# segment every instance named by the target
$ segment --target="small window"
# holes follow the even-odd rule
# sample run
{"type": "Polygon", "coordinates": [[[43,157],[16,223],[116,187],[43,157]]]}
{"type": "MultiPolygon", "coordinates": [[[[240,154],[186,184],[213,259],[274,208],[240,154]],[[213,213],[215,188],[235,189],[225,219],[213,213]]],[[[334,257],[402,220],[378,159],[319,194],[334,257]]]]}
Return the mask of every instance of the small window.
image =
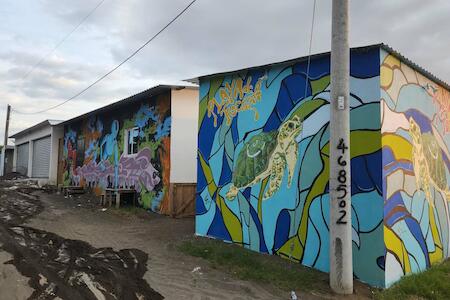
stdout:
{"type": "Polygon", "coordinates": [[[127,129],[126,148],[126,154],[130,155],[139,153],[138,152],[138,142],[139,132],[139,128],[136,127],[128,130],[127,129]]]}

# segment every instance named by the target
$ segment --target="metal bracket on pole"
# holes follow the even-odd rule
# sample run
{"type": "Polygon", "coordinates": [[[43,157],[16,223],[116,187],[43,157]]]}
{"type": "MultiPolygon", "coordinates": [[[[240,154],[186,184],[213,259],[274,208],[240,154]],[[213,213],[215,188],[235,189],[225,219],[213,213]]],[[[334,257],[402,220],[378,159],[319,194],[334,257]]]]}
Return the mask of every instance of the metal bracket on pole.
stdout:
{"type": "Polygon", "coordinates": [[[343,96],[339,96],[337,101],[337,105],[339,110],[344,110],[345,108],[345,97],[343,96]]]}

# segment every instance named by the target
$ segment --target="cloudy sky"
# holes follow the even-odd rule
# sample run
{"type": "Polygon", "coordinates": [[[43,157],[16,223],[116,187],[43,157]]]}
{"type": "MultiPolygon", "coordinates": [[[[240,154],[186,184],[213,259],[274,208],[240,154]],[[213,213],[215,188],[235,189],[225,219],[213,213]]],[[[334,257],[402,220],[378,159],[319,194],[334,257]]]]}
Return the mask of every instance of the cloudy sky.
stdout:
{"type": "MultiPolygon", "coordinates": [[[[100,0],[0,0],[0,137],[2,142],[7,102],[16,110],[30,112],[37,111],[59,103],[81,90],[120,62],[163,26],[191,1],[189,0],[105,0],[91,16],[65,42],[28,76],[24,78],[31,68],[79,23],[100,0]]],[[[313,0],[282,0],[278,1],[258,0],[199,0],[167,30],[130,61],[102,82],[75,100],[47,113],[29,116],[12,114],[10,134],[46,119],[67,119],[113,102],[160,83],[175,83],[179,80],[222,71],[263,64],[307,55],[313,0]]],[[[386,43],[446,82],[450,82],[450,1],[446,0],[352,0],[351,5],[351,46],[360,46],[382,42],[386,43]]],[[[331,0],[317,0],[316,26],[314,30],[313,53],[330,51],[331,11],[331,0]]]]}

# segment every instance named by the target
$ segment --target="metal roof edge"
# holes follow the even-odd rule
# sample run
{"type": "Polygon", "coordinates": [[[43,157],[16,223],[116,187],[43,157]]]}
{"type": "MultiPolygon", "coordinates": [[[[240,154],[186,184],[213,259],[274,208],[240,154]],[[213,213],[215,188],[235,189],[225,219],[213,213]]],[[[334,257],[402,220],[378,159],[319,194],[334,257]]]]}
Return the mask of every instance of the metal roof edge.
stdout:
{"type": "Polygon", "coordinates": [[[107,105],[99,108],[77,116],[67,120],[59,124],[59,125],[63,126],[74,122],[94,114],[100,113],[132,102],[135,98],[145,96],[152,97],[160,94],[166,91],[173,89],[198,89],[198,87],[187,85],[160,84],[122,99],[107,105]]]}
{"type": "MultiPolygon", "coordinates": [[[[257,69],[271,67],[286,64],[296,63],[306,61],[308,60],[310,56],[303,56],[301,57],[293,58],[281,61],[259,65],[246,67],[234,70],[227,71],[209,74],[187,79],[184,80],[184,81],[196,84],[198,84],[199,80],[202,79],[217,76],[225,76],[233,73],[237,73],[242,72],[249,69],[257,69]]],[[[366,51],[377,47],[381,47],[382,43],[375,43],[377,44],[372,44],[364,46],[354,47],[350,48],[352,52],[357,52],[366,51]]],[[[310,57],[311,59],[315,59],[330,54],[330,50],[326,52],[324,52],[313,54],[310,57]]]]}
{"type": "Polygon", "coordinates": [[[424,68],[413,62],[408,58],[403,55],[398,51],[394,49],[388,45],[384,43],[383,43],[379,45],[381,48],[401,61],[407,65],[420,73],[424,76],[433,81],[439,84],[443,87],[450,91],[450,86],[448,83],[441,79],[436,76],[429,71],[424,68]]]}
{"type": "Polygon", "coordinates": [[[45,120],[32,126],[22,130],[14,134],[9,136],[9,138],[13,138],[15,139],[16,137],[24,135],[35,130],[43,127],[47,125],[50,126],[55,126],[62,123],[64,121],[60,120],[46,119],[48,120],[45,120]]]}
{"type": "MultiPolygon", "coordinates": [[[[386,51],[394,56],[429,79],[439,84],[448,90],[450,90],[450,85],[446,82],[404,56],[399,52],[395,50],[388,45],[384,43],[377,43],[365,46],[355,47],[350,48],[352,52],[358,52],[372,49],[377,47],[386,51]]],[[[242,72],[249,69],[254,69],[265,68],[285,64],[300,62],[307,60],[309,56],[300,57],[277,62],[254,66],[247,67],[235,70],[227,71],[204,75],[192,78],[186,79],[184,81],[196,84],[199,84],[200,79],[203,79],[216,76],[224,76],[236,73],[242,72]]],[[[311,59],[318,58],[325,55],[329,55],[330,51],[311,55],[311,59]]]]}

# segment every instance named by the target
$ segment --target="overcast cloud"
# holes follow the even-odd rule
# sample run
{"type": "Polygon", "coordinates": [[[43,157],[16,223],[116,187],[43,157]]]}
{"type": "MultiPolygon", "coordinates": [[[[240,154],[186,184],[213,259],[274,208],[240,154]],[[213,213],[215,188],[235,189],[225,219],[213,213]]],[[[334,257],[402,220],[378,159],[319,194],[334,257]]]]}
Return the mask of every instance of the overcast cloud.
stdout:
{"type": "MultiPolygon", "coordinates": [[[[3,137],[6,104],[10,103],[15,109],[23,111],[35,111],[57,104],[78,92],[125,58],[177,14],[191,0],[106,0],[88,20],[59,48],[25,79],[22,78],[40,58],[51,50],[98,2],[93,0],[0,0],[0,141],[3,137]]],[[[13,114],[11,121],[11,134],[46,119],[67,119],[121,99],[160,83],[176,83],[183,79],[303,56],[307,55],[313,0],[282,0],[278,1],[258,0],[198,0],[188,12],[128,63],[99,84],[75,100],[45,114],[29,116],[13,114]]],[[[386,43],[446,82],[450,82],[450,0],[377,0],[351,0],[351,46],[361,46],[382,42],[386,43]]],[[[317,12],[312,53],[330,51],[331,11],[331,0],[317,0],[317,12]]]]}

